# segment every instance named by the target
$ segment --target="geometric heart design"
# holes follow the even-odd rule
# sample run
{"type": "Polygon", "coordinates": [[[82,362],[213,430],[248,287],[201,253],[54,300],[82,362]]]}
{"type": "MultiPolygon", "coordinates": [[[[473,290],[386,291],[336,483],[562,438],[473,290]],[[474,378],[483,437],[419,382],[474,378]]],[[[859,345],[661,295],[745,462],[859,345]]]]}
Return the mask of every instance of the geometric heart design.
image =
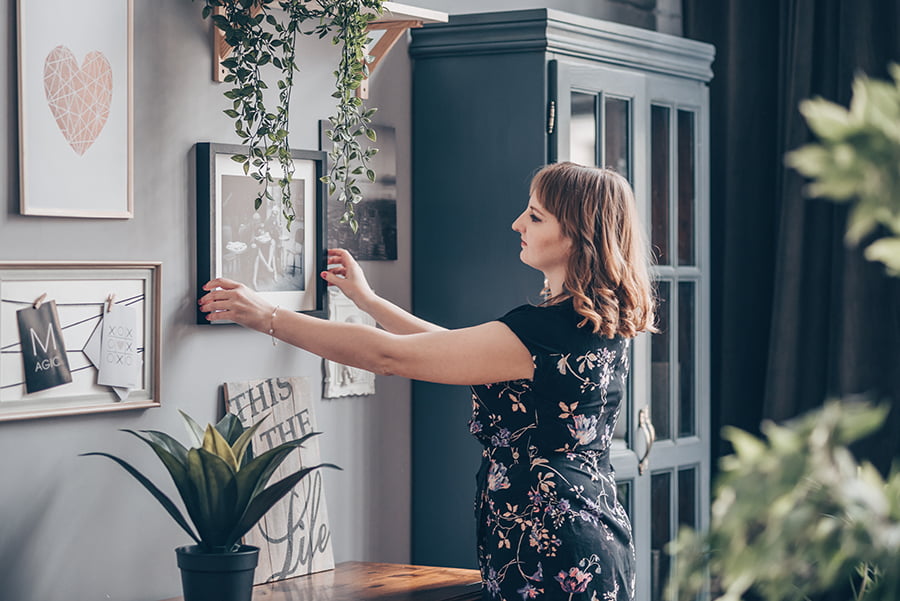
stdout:
{"type": "Polygon", "coordinates": [[[76,153],[82,157],[101,133],[108,119],[113,87],[112,70],[109,62],[101,52],[93,51],[86,55],[83,65],[79,68],[73,52],[61,45],[53,49],[46,58],[44,68],[44,88],[48,105],[62,134],[76,153]]]}

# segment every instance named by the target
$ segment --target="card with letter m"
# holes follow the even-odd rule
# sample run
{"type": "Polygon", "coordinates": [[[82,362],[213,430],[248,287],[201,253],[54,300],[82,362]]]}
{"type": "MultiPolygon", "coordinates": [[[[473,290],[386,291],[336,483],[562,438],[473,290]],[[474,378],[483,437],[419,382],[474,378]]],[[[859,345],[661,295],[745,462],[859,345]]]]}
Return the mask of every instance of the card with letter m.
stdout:
{"type": "Polygon", "coordinates": [[[46,301],[36,308],[29,307],[16,311],[26,380],[26,389],[29,394],[73,382],[70,370],[57,312],[55,301],[46,301]]]}

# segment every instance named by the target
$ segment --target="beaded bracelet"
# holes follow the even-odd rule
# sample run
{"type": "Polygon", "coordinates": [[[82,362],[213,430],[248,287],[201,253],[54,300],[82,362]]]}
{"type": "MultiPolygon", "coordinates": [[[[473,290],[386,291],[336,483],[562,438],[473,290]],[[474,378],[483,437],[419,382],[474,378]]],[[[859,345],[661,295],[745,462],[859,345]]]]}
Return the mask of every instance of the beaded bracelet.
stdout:
{"type": "Polygon", "coordinates": [[[273,310],[270,320],[270,327],[268,333],[272,340],[272,345],[276,347],[277,340],[274,335],[274,320],[277,312],[280,306],[276,306],[273,310]]]}

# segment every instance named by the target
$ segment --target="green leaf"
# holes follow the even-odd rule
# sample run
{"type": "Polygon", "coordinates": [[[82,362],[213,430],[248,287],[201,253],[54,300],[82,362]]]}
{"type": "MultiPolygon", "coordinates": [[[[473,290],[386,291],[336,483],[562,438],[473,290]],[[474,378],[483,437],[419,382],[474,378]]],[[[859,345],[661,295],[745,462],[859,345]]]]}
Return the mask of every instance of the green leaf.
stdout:
{"type": "Polygon", "coordinates": [[[900,277],[900,237],[884,237],[872,243],[865,249],[864,254],[867,260],[882,262],[887,268],[890,274],[895,277],[900,277]]]}
{"type": "Polygon", "coordinates": [[[235,517],[237,494],[234,470],[220,457],[202,449],[189,449],[187,463],[188,477],[196,488],[198,503],[198,517],[194,520],[200,536],[206,545],[216,547],[225,545],[227,532],[235,517]]]}
{"type": "Polygon", "coordinates": [[[827,140],[841,140],[856,127],[851,120],[850,112],[840,105],[818,98],[814,100],[808,100],[801,102],[800,109],[810,128],[820,137],[827,140]]]}
{"type": "Polygon", "coordinates": [[[123,429],[123,431],[131,434],[143,440],[156,450],[156,445],[160,447],[173,456],[183,465],[186,461],[187,453],[188,449],[182,445],[179,441],[166,433],[152,430],[141,430],[139,433],[129,429],[123,429]]]}
{"type": "Polygon", "coordinates": [[[194,532],[181,512],[169,497],[139,471],[127,462],[111,454],[99,452],[82,453],[81,456],[100,456],[108,458],[112,460],[118,464],[137,480],[163,507],[175,521],[178,525],[182,527],[194,541],[200,544],[201,540],[194,532]]]}
{"type": "Polygon", "coordinates": [[[832,165],[831,154],[823,147],[816,144],[809,144],[786,154],[785,160],[786,164],[800,172],[800,173],[809,177],[816,177],[830,169],[832,165]]]}
{"type": "Polygon", "coordinates": [[[203,450],[222,459],[235,472],[238,468],[237,460],[228,441],[222,435],[214,426],[208,424],[205,434],[202,447],[203,450]]]}
{"type": "Polygon", "coordinates": [[[263,422],[268,416],[267,413],[249,428],[245,430],[233,444],[232,448],[239,465],[243,464],[246,451],[250,446],[251,440],[252,438],[261,426],[263,422]]]}
{"type": "Polygon", "coordinates": [[[245,430],[241,422],[236,415],[229,413],[225,413],[224,417],[214,427],[222,436],[229,445],[234,445],[235,441],[243,434],[245,430]]]}
{"type": "Polygon", "coordinates": [[[195,487],[188,477],[187,466],[187,450],[176,440],[167,434],[155,431],[143,431],[139,433],[127,429],[123,431],[135,436],[150,446],[167,469],[177,489],[187,511],[192,520],[196,524],[199,516],[197,492],[195,487]]]}
{"type": "Polygon", "coordinates": [[[246,494],[248,499],[265,486],[271,476],[291,451],[298,447],[302,447],[305,442],[312,437],[321,434],[317,432],[312,432],[296,440],[286,442],[270,449],[245,464],[237,473],[239,496],[246,494]]]}
{"type": "Polygon", "coordinates": [[[302,469],[277,482],[254,496],[247,510],[231,533],[230,539],[238,540],[256,524],[270,508],[292,490],[295,485],[312,472],[321,468],[326,467],[341,469],[340,467],[329,463],[323,463],[318,465],[302,469]]]}
{"type": "Polygon", "coordinates": [[[192,437],[194,444],[198,447],[202,445],[204,436],[204,429],[190,416],[180,409],[179,411],[185,423],[188,434],[192,437]]]}

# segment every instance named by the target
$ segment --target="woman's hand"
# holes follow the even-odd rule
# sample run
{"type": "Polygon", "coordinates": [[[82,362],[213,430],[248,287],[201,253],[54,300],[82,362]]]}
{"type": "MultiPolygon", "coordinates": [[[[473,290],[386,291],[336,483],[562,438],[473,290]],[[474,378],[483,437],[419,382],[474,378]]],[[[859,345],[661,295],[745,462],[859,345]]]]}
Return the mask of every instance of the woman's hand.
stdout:
{"type": "Polygon", "coordinates": [[[275,307],[267,302],[255,292],[243,284],[224,278],[217,278],[206,283],[202,288],[208,292],[199,299],[200,310],[207,313],[207,320],[212,321],[228,320],[249,328],[264,332],[268,332],[275,307]]]}
{"type": "Polygon", "coordinates": [[[321,275],[329,284],[337,287],[353,302],[360,308],[375,296],[365,277],[362,269],[349,252],[343,249],[329,249],[327,259],[328,271],[323,271],[321,275]]]}

